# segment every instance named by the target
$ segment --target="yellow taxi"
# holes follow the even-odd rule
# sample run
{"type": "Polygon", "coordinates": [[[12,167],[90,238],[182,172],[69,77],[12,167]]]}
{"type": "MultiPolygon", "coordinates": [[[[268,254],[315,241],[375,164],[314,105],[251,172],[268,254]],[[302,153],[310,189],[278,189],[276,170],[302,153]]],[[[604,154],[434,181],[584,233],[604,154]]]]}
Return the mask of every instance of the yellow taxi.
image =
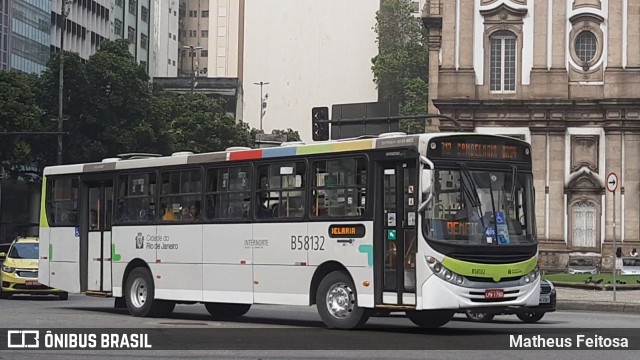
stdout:
{"type": "Polygon", "coordinates": [[[39,243],[38,238],[32,237],[28,237],[15,239],[6,254],[0,252],[0,258],[5,257],[1,267],[0,277],[1,279],[0,298],[7,299],[16,294],[44,295],[51,294],[56,295],[62,300],[68,300],[68,293],[60,290],[51,288],[38,282],[38,271],[39,243]]]}

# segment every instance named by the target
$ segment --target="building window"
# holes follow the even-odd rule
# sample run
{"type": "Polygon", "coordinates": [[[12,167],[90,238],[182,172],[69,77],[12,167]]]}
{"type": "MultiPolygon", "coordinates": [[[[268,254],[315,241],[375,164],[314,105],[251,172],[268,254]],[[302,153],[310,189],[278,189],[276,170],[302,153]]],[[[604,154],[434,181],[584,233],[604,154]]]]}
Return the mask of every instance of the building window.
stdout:
{"type": "MultiPolygon", "coordinates": [[[[123,0],[116,0],[115,3],[118,6],[123,7],[123,0]]],[[[84,5],[86,8],[86,3],[84,5]]]]}
{"type": "Polygon", "coordinates": [[[208,50],[201,50],[201,56],[204,57],[208,57],[208,50]]]}
{"type": "Polygon", "coordinates": [[[415,13],[419,13],[420,9],[419,6],[419,2],[417,1],[413,1],[411,5],[412,5],[412,12],[415,13]]]}
{"type": "Polygon", "coordinates": [[[223,37],[226,36],[226,27],[222,26],[218,27],[218,35],[219,37],[223,37]]]}
{"type": "Polygon", "coordinates": [[[592,32],[588,31],[582,31],[577,37],[575,41],[575,51],[577,56],[581,61],[586,63],[590,62],[595,58],[597,50],[597,38],[592,32]]]}
{"type": "Polygon", "coordinates": [[[220,7],[218,10],[218,16],[221,17],[226,17],[227,15],[227,8],[225,7],[220,7]]]}
{"type": "Polygon", "coordinates": [[[114,24],[114,31],[116,35],[122,36],[123,34],[123,24],[121,20],[117,19],[115,19],[114,24]]]}
{"type": "Polygon", "coordinates": [[[134,14],[132,15],[137,15],[137,1],[135,1],[129,0],[129,5],[128,9],[129,13],[134,14]]]}
{"type": "Polygon", "coordinates": [[[148,22],[149,18],[149,10],[144,6],[142,6],[141,9],[141,20],[145,22],[148,22]]]}
{"type": "Polygon", "coordinates": [[[208,30],[201,30],[201,37],[208,37],[208,30]]]}
{"type": "Polygon", "coordinates": [[[140,45],[142,49],[148,49],[148,36],[145,34],[141,34],[140,41],[141,44],[140,45]]]}
{"type": "Polygon", "coordinates": [[[207,10],[203,10],[201,13],[201,17],[204,18],[208,18],[209,16],[209,11],[207,10]]]}
{"type": "Polygon", "coordinates": [[[195,30],[189,30],[189,36],[192,37],[197,37],[197,31],[195,30]]]}
{"type": "Polygon", "coordinates": [[[136,39],[136,30],[133,28],[129,26],[128,29],[128,41],[131,43],[135,43],[136,39]]]}
{"type": "Polygon", "coordinates": [[[197,17],[197,12],[198,14],[197,10],[190,10],[189,12],[189,16],[192,17],[197,17]]]}
{"type": "Polygon", "coordinates": [[[515,91],[516,79],[516,38],[512,33],[506,32],[501,32],[490,38],[490,90],[496,92],[511,92],[515,91]]]}

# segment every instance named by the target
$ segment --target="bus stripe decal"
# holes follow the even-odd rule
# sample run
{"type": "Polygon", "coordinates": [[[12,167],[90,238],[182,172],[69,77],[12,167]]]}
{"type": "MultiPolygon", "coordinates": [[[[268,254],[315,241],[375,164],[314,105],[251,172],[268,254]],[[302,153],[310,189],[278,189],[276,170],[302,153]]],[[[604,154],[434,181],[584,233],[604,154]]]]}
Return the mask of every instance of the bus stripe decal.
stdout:
{"type": "Polygon", "coordinates": [[[296,148],[294,147],[283,147],[281,148],[270,148],[264,149],[262,154],[263,158],[279,157],[284,156],[292,156],[296,155],[296,148]]]}
{"type": "Polygon", "coordinates": [[[301,155],[314,154],[332,152],[333,150],[333,144],[317,144],[319,145],[314,145],[298,147],[296,149],[296,155],[301,155]]]}
{"type": "Polygon", "coordinates": [[[231,152],[229,158],[230,161],[240,160],[244,160],[261,159],[262,157],[263,151],[264,150],[261,149],[257,150],[247,150],[243,151],[231,152]]]}
{"type": "Polygon", "coordinates": [[[373,148],[373,140],[361,140],[363,141],[358,141],[339,143],[334,144],[333,151],[336,152],[344,151],[365,150],[369,150],[373,148]]]}

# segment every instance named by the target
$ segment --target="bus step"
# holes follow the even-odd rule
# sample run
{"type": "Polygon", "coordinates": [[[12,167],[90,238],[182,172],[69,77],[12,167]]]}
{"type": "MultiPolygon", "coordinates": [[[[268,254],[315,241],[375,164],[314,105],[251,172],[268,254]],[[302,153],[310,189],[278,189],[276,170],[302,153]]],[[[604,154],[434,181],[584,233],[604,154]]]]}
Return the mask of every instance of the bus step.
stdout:
{"type": "Polygon", "coordinates": [[[86,291],[86,296],[97,297],[110,297],[111,295],[111,293],[96,291],[86,291]]]}

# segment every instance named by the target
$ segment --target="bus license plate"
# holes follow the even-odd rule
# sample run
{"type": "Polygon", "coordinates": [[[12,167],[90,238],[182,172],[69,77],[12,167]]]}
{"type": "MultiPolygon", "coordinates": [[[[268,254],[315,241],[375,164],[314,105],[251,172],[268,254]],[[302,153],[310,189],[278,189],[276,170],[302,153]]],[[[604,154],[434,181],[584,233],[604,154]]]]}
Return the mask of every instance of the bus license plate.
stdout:
{"type": "Polygon", "coordinates": [[[27,281],[26,284],[28,286],[38,286],[41,284],[37,281],[27,281]]]}
{"type": "Polygon", "coordinates": [[[502,289],[487,289],[489,290],[485,290],[485,299],[502,299],[504,296],[504,290],[502,289]]]}
{"type": "Polygon", "coordinates": [[[542,303],[550,303],[550,295],[548,294],[542,294],[541,293],[539,302],[542,303]]]}

